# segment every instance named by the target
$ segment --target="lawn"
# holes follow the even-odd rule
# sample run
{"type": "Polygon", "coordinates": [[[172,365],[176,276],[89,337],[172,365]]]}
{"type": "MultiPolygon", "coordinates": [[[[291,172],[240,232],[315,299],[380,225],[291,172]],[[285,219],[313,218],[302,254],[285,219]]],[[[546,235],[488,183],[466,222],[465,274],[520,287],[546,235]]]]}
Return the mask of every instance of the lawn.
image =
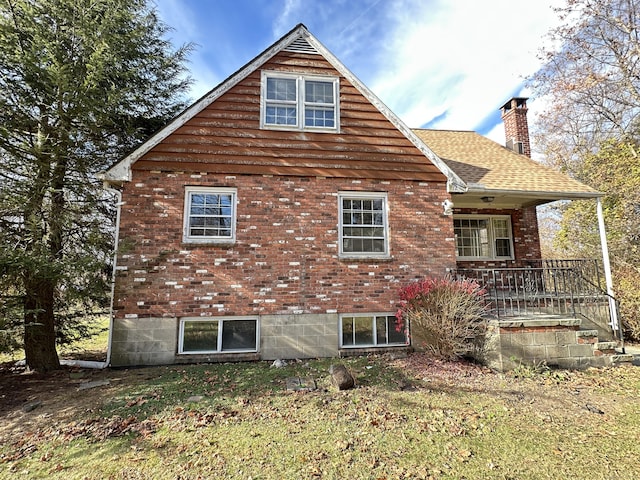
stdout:
{"type": "Polygon", "coordinates": [[[6,369],[0,375],[0,415],[0,478],[121,479],[200,479],[219,478],[258,479],[363,479],[429,478],[436,479],[536,479],[551,478],[627,479],[639,477],[640,401],[640,368],[631,366],[575,372],[523,368],[514,374],[502,375],[471,363],[442,363],[419,353],[395,360],[385,355],[351,359],[295,361],[282,368],[272,368],[268,362],[101,370],[68,369],[47,377],[6,369]],[[337,361],[346,365],[357,379],[356,389],[339,391],[331,385],[328,367],[337,361]],[[287,391],[286,380],[291,377],[314,378],[319,388],[305,392],[287,391]]]}

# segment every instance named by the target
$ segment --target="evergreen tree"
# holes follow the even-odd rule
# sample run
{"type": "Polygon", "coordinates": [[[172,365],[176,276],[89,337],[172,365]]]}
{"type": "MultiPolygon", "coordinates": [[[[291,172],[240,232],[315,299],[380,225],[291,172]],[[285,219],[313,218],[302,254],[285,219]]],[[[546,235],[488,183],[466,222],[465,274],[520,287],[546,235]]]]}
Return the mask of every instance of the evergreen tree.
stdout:
{"type": "Polygon", "coordinates": [[[160,21],[154,8],[144,0],[0,0],[0,297],[0,327],[5,329],[5,345],[11,342],[6,334],[17,329],[19,322],[28,366],[39,371],[48,371],[60,367],[55,344],[84,333],[82,318],[107,306],[108,288],[113,242],[113,199],[108,197],[96,175],[116,161],[184,107],[189,80],[185,75],[185,62],[191,46],[174,49],[167,37],[168,26],[160,21]]]}

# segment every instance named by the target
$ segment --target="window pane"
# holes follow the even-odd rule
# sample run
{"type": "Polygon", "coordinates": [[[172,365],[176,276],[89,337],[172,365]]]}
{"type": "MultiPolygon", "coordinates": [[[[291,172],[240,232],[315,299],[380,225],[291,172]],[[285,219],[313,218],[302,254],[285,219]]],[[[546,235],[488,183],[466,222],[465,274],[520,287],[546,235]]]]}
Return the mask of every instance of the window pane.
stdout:
{"type": "Polygon", "coordinates": [[[496,239],[496,256],[501,257],[511,257],[510,243],[509,239],[496,239]]]}
{"type": "Polygon", "coordinates": [[[218,338],[218,321],[193,321],[193,322],[183,322],[183,345],[182,351],[186,352],[209,351],[216,351],[218,338]]]}
{"type": "Polygon", "coordinates": [[[342,317],[342,346],[354,346],[353,331],[353,317],[342,317]]]}
{"type": "Polygon", "coordinates": [[[343,253],[379,253],[384,254],[386,250],[386,235],[384,221],[384,199],[342,199],[342,228],[341,232],[343,249],[343,253]]]}
{"type": "Polygon", "coordinates": [[[335,123],[334,108],[310,108],[306,107],[305,110],[305,126],[320,127],[335,128],[335,123]]]}
{"type": "Polygon", "coordinates": [[[190,197],[191,201],[190,212],[188,221],[189,225],[188,236],[205,237],[217,237],[230,238],[232,235],[233,209],[233,201],[234,195],[222,193],[217,194],[203,193],[191,193],[190,197]]]}
{"type": "Polygon", "coordinates": [[[395,316],[385,316],[387,317],[382,317],[387,325],[388,329],[388,344],[406,344],[406,338],[404,328],[398,329],[397,320],[395,316]]]}
{"type": "Polygon", "coordinates": [[[502,238],[509,237],[508,223],[506,219],[494,219],[493,222],[494,230],[496,238],[502,238]]]}
{"type": "Polygon", "coordinates": [[[355,345],[373,345],[373,317],[354,317],[354,327],[355,345]]]}
{"type": "Polygon", "coordinates": [[[266,114],[265,121],[267,124],[282,125],[291,125],[295,126],[297,124],[297,120],[296,107],[290,106],[266,106],[266,114]]]}
{"type": "Polygon", "coordinates": [[[387,338],[387,331],[386,326],[385,317],[376,317],[376,341],[378,345],[384,345],[388,343],[387,338]]]}
{"type": "Polygon", "coordinates": [[[222,327],[222,350],[256,350],[256,320],[228,320],[223,322],[222,327]]]}
{"type": "Polygon", "coordinates": [[[272,78],[267,78],[267,99],[281,101],[297,101],[296,84],[296,79],[272,78]]]}
{"type": "Polygon", "coordinates": [[[305,81],[305,102],[312,103],[317,103],[334,104],[334,91],[332,82],[312,81],[305,81]]]}
{"type": "Polygon", "coordinates": [[[456,241],[457,252],[458,256],[481,257],[486,257],[490,256],[488,228],[488,223],[486,219],[454,219],[454,230],[456,241]]]}

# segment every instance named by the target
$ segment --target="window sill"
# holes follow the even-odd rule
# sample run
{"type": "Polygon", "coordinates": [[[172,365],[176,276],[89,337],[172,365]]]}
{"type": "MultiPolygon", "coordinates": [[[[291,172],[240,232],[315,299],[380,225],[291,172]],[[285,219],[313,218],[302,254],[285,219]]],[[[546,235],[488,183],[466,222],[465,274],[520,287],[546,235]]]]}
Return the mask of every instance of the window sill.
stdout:
{"type": "Polygon", "coordinates": [[[371,354],[398,353],[402,353],[403,354],[412,352],[413,350],[412,346],[408,345],[389,345],[391,346],[361,347],[340,347],[339,352],[339,356],[340,358],[356,356],[361,356],[371,354]]]}
{"type": "Polygon", "coordinates": [[[370,256],[360,255],[362,256],[351,256],[339,255],[339,261],[347,261],[349,262],[354,261],[356,262],[361,261],[365,262],[378,261],[386,262],[393,261],[394,257],[389,255],[377,256],[372,255],[370,256]]]}
{"type": "Polygon", "coordinates": [[[227,248],[233,248],[238,244],[234,241],[185,241],[183,240],[181,244],[182,247],[186,247],[190,248],[197,247],[206,247],[227,248]]]}
{"type": "Polygon", "coordinates": [[[516,259],[513,257],[456,257],[455,260],[458,261],[512,261],[516,259]]]}
{"type": "Polygon", "coordinates": [[[341,132],[339,128],[323,128],[319,127],[313,128],[308,127],[302,128],[295,126],[290,126],[268,125],[264,124],[261,128],[264,130],[287,131],[295,132],[312,133],[332,133],[336,134],[341,132]]]}
{"type": "Polygon", "coordinates": [[[257,361],[261,360],[259,352],[250,352],[234,353],[220,352],[222,353],[198,354],[177,354],[175,358],[175,363],[213,363],[236,362],[257,361]]]}

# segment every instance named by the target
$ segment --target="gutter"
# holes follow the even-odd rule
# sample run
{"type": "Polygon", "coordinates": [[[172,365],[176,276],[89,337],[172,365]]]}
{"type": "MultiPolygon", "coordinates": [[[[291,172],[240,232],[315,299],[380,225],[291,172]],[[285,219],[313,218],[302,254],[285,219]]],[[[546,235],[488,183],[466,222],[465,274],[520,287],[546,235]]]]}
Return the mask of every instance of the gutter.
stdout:
{"type": "Polygon", "coordinates": [[[114,317],[115,284],[117,267],[117,256],[119,240],[120,219],[121,219],[122,194],[120,190],[114,188],[105,181],[104,188],[116,194],[117,200],[116,206],[117,208],[114,243],[113,262],[111,285],[111,293],[109,313],[109,329],[107,355],[103,368],[110,366],[111,362],[112,342],[113,337],[114,317]]]}

